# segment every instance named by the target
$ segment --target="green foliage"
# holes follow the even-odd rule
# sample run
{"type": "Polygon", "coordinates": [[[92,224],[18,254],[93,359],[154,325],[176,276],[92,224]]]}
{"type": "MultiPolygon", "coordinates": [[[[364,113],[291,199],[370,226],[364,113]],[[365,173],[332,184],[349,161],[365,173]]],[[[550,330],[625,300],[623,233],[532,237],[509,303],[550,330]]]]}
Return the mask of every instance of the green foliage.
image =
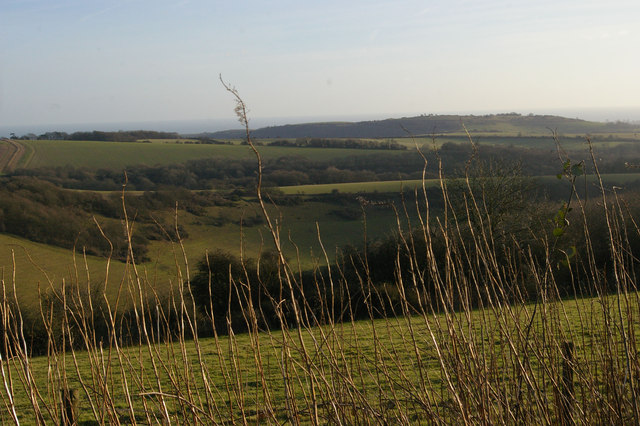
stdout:
{"type": "Polygon", "coordinates": [[[241,259],[227,251],[217,250],[207,254],[198,264],[198,269],[191,281],[186,296],[191,297],[198,309],[201,335],[211,335],[214,331],[210,325],[215,324],[217,334],[226,334],[230,325],[237,331],[244,331],[248,328],[247,314],[244,310],[249,304],[259,308],[259,326],[267,328],[279,328],[279,321],[274,310],[273,298],[282,298],[281,282],[279,278],[280,265],[277,254],[273,252],[265,252],[257,259],[241,259]]]}
{"type": "Polygon", "coordinates": [[[584,160],[576,164],[572,164],[570,159],[567,159],[563,164],[563,168],[562,172],[557,174],[556,176],[559,180],[564,177],[571,181],[575,181],[575,178],[579,177],[585,174],[584,165],[584,160]]]}
{"type": "Polygon", "coordinates": [[[556,212],[552,221],[554,225],[553,234],[556,237],[561,237],[565,233],[566,227],[570,224],[567,218],[567,214],[572,210],[566,203],[556,212]]]}
{"type": "MultiPolygon", "coordinates": [[[[109,243],[101,234],[91,218],[88,211],[113,211],[113,201],[94,194],[85,194],[63,191],[48,183],[31,178],[4,179],[0,188],[0,231],[23,237],[35,241],[67,248],[77,247],[86,249],[88,254],[109,256],[111,249],[109,243]]],[[[104,221],[103,230],[113,243],[114,258],[126,259],[128,243],[123,237],[122,227],[114,221],[104,221]]],[[[136,237],[134,241],[141,256],[145,256],[145,247],[143,241],[136,237]]]]}
{"type": "Polygon", "coordinates": [[[507,163],[502,160],[486,160],[474,158],[467,166],[465,172],[465,177],[452,180],[448,182],[448,198],[459,226],[473,228],[477,232],[482,229],[498,241],[513,238],[528,238],[531,233],[531,227],[536,225],[539,218],[535,206],[541,202],[542,198],[536,191],[536,180],[523,175],[521,162],[507,163]]]}

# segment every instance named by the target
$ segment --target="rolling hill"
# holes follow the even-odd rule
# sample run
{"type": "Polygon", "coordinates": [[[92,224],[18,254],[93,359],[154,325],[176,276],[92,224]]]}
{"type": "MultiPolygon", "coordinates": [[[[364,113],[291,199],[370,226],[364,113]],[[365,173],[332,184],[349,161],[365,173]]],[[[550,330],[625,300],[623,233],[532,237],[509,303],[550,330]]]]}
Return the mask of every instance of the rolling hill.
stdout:
{"type": "MultiPolygon", "coordinates": [[[[422,115],[414,117],[392,118],[383,120],[354,122],[334,122],[312,123],[266,127],[253,130],[252,135],[257,138],[300,138],[304,137],[319,138],[386,138],[464,132],[464,126],[473,134],[483,133],[506,134],[514,135],[520,133],[531,135],[549,135],[551,128],[567,134],[612,133],[634,133],[640,131],[640,125],[621,122],[595,122],[550,115],[522,115],[515,113],[480,115],[422,115]]],[[[244,137],[244,130],[229,130],[207,134],[207,136],[222,139],[236,139],[244,137]]]]}

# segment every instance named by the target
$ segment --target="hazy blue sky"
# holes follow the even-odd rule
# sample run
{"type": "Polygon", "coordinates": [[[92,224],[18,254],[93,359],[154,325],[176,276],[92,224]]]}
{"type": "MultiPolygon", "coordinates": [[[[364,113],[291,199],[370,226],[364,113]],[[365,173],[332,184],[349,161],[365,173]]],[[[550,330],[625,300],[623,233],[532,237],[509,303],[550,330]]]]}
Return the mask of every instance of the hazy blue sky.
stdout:
{"type": "Polygon", "coordinates": [[[640,107],[640,3],[636,0],[471,1],[461,0],[412,1],[316,1],[22,0],[0,0],[0,125],[115,122],[225,118],[233,117],[233,101],[218,81],[219,73],[240,90],[254,117],[370,115],[376,116],[450,112],[540,111],[546,109],[640,107]]]}

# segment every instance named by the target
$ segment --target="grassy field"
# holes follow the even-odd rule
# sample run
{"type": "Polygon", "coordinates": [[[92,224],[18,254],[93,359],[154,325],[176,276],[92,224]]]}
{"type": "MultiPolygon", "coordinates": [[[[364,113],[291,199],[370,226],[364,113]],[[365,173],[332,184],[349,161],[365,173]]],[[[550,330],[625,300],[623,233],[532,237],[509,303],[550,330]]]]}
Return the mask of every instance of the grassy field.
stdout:
{"type": "MultiPolygon", "coordinates": [[[[49,167],[58,167],[69,165],[76,167],[119,169],[129,166],[142,164],[150,166],[183,163],[187,161],[211,157],[220,157],[234,159],[254,159],[254,154],[248,146],[242,145],[177,144],[174,142],[148,143],[101,142],[83,141],[19,141],[35,153],[20,166],[26,168],[49,167]]],[[[320,160],[327,160],[352,155],[364,155],[380,152],[379,150],[338,149],[326,148],[307,148],[264,146],[259,149],[264,159],[279,158],[285,156],[299,156],[320,160]]],[[[391,155],[399,151],[385,151],[391,155]]]]}
{"type": "MultiPolygon", "coordinates": [[[[37,309],[40,296],[49,293],[54,289],[59,290],[64,283],[81,282],[84,287],[89,283],[97,291],[104,286],[105,293],[110,300],[115,301],[120,293],[123,305],[130,304],[130,297],[126,292],[122,293],[122,287],[130,267],[124,262],[113,260],[107,265],[107,259],[94,256],[83,256],[81,250],[74,254],[72,250],[41,244],[4,234],[0,234],[0,266],[11,297],[13,298],[13,276],[15,270],[15,293],[21,306],[37,309]]],[[[139,265],[139,270],[151,284],[164,283],[156,289],[163,294],[169,289],[166,285],[170,278],[175,276],[176,262],[171,254],[173,249],[169,244],[162,247],[155,246],[156,255],[154,261],[139,265]]]]}
{"type": "MultiPolygon", "coordinates": [[[[375,192],[384,193],[399,193],[403,190],[409,190],[413,191],[416,188],[422,188],[423,180],[412,180],[402,181],[398,180],[396,181],[382,181],[360,182],[308,185],[286,186],[278,188],[285,194],[292,195],[298,194],[309,195],[329,194],[334,192],[345,193],[371,193],[375,192]]],[[[425,180],[425,187],[435,187],[439,186],[439,180],[435,179],[425,180]]]]}
{"type": "MultiPolygon", "coordinates": [[[[271,206],[268,211],[278,220],[283,241],[283,249],[286,256],[297,269],[298,264],[304,269],[311,268],[321,253],[321,249],[317,229],[319,228],[324,246],[333,254],[337,248],[349,244],[359,245],[363,240],[363,224],[360,210],[348,213],[355,215],[350,220],[338,215],[343,207],[315,201],[293,206],[271,206]]],[[[209,224],[222,218],[239,222],[241,217],[250,218],[260,214],[256,203],[246,203],[232,207],[222,207],[208,208],[206,216],[194,216],[188,213],[180,213],[179,222],[191,235],[182,242],[189,259],[198,260],[207,252],[222,249],[237,254],[243,252],[246,257],[255,257],[261,252],[273,248],[268,231],[264,224],[249,226],[228,222],[220,226],[213,226],[209,224]]],[[[382,206],[367,210],[368,238],[379,238],[392,234],[394,227],[394,215],[391,209],[382,206]]],[[[166,243],[157,243],[152,246],[151,259],[158,259],[158,265],[174,265],[173,256],[166,243]]]]}
{"type": "MultiPolygon", "coordinates": [[[[423,180],[409,180],[405,181],[382,181],[360,182],[328,184],[290,186],[278,187],[284,194],[291,195],[299,194],[304,195],[313,195],[328,194],[336,192],[341,193],[399,193],[403,190],[413,192],[416,188],[420,190],[423,185],[423,180]]],[[[623,174],[604,174],[601,176],[604,184],[608,186],[615,185],[623,185],[636,182],[640,180],[640,173],[627,173],[623,174]]],[[[556,176],[537,176],[532,178],[536,183],[543,184],[556,184],[558,181],[556,176]]],[[[440,187],[440,181],[437,179],[428,179],[424,181],[424,188],[440,187]]],[[[596,177],[591,175],[579,180],[578,183],[585,183],[589,185],[597,183],[596,177]]]]}
{"type": "MultiPolygon", "coordinates": [[[[59,141],[16,141],[26,149],[16,165],[21,168],[60,167],[68,165],[95,169],[102,168],[119,170],[132,165],[146,165],[150,166],[183,163],[187,161],[211,157],[237,159],[253,159],[254,155],[248,146],[237,143],[230,145],[191,144],[165,140],[151,141],[151,143],[135,142],[59,141]]],[[[384,153],[390,155],[397,155],[407,151],[394,150],[311,148],[270,146],[266,139],[259,149],[264,159],[274,159],[286,156],[298,156],[323,161],[355,155],[366,155],[384,153]]],[[[526,148],[534,148],[555,151],[555,144],[551,136],[510,136],[486,134],[474,134],[474,140],[481,145],[526,148]]],[[[411,151],[417,146],[424,150],[429,150],[440,147],[445,143],[468,144],[467,135],[446,134],[435,137],[399,138],[393,139],[411,151]]],[[[623,146],[635,147],[638,143],[638,138],[632,135],[622,135],[609,134],[592,136],[595,150],[623,146]]],[[[585,138],[571,135],[562,139],[563,147],[568,150],[585,150],[585,138]]]]}
{"type": "MultiPolygon", "coordinates": [[[[52,409],[43,413],[44,419],[55,422],[59,400],[54,390],[61,381],[78,392],[79,424],[92,424],[101,418],[110,423],[156,423],[167,414],[172,421],[193,423],[246,422],[313,422],[314,414],[321,423],[350,420],[371,423],[393,421],[403,424],[426,424],[464,421],[475,424],[490,420],[511,424],[514,413],[527,423],[541,416],[549,423],[557,423],[559,414],[558,394],[564,367],[561,348],[565,341],[574,342],[572,387],[578,396],[573,415],[587,421],[598,421],[597,397],[607,398],[607,360],[624,364],[623,338],[606,324],[609,312],[620,302],[626,309],[639,302],[637,293],[622,297],[587,298],[546,303],[542,306],[493,306],[478,310],[349,322],[302,329],[300,341],[295,330],[273,331],[180,342],[152,343],[130,348],[110,348],[108,353],[77,352],[28,360],[34,388],[40,389],[39,406],[52,409]],[[520,371],[527,373],[522,406],[518,408],[518,383],[520,371]],[[484,390],[489,406],[472,399],[472,395],[483,395],[484,390]],[[466,416],[459,412],[458,402],[468,409],[466,416]],[[531,335],[522,335],[532,319],[531,335]]],[[[12,396],[20,422],[32,424],[35,420],[33,406],[23,388],[17,386],[12,396]]],[[[18,383],[25,370],[16,359],[2,367],[18,383]]],[[[640,326],[628,331],[626,337],[640,338],[640,326]]],[[[0,414],[2,422],[11,422],[9,410],[0,414]]]]}
{"type": "MultiPolygon", "coordinates": [[[[88,256],[85,261],[81,253],[74,256],[71,250],[37,243],[0,233],[0,267],[7,283],[13,282],[13,274],[15,273],[16,290],[20,303],[26,306],[36,306],[38,299],[38,286],[44,294],[51,285],[58,287],[63,280],[68,282],[76,279],[78,271],[86,271],[87,267],[91,282],[101,282],[105,279],[106,263],[104,259],[88,256]]],[[[111,266],[111,273],[114,286],[124,274],[124,264],[114,261],[111,266]]],[[[87,272],[82,272],[83,278],[87,276],[87,272]]],[[[112,289],[107,290],[110,294],[112,289]]]]}

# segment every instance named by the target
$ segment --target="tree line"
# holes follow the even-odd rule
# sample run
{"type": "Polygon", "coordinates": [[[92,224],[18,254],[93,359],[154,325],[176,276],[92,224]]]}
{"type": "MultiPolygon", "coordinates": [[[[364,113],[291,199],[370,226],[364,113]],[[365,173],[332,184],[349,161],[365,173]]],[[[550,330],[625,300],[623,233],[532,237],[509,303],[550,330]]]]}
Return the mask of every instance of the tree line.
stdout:
{"type": "Polygon", "coordinates": [[[269,143],[270,146],[300,147],[305,148],[332,148],[355,149],[372,149],[395,150],[407,150],[406,146],[400,144],[394,139],[379,140],[359,139],[338,139],[316,138],[296,138],[295,140],[279,139],[269,143]]]}
{"type": "Polygon", "coordinates": [[[111,132],[93,130],[95,131],[81,131],[70,133],[59,131],[46,132],[39,135],[29,133],[19,137],[12,133],[11,139],[30,140],[65,140],[88,141],[132,142],[147,139],[179,139],[180,135],[175,132],[167,132],[144,130],[118,131],[111,132]]]}

